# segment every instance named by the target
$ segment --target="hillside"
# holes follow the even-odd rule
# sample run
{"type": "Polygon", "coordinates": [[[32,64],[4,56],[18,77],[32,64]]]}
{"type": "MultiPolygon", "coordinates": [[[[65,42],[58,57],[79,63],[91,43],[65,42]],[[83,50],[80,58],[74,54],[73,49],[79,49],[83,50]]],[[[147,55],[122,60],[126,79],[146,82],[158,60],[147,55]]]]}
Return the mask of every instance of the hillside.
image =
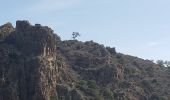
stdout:
{"type": "Polygon", "coordinates": [[[116,52],[115,48],[107,47],[99,44],[92,41],[83,42],[75,40],[61,41],[60,37],[56,34],[55,35],[53,31],[50,27],[39,25],[41,24],[32,25],[27,21],[17,21],[15,29],[10,22],[1,26],[0,27],[0,100],[170,100],[170,71],[167,67],[162,67],[148,60],[144,60],[139,58],[119,53],[116,52]]]}

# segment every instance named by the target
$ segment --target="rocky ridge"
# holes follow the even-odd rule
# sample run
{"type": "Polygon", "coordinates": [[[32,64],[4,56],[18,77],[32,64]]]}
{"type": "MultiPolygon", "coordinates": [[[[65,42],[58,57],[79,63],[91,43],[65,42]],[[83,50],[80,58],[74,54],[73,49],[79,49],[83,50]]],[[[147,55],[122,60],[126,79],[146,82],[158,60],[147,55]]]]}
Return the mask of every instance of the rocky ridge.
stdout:
{"type": "Polygon", "coordinates": [[[162,67],[148,60],[144,60],[139,58],[119,53],[116,52],[115,48],[105,47],[99,44],[92,41],[83,42],[74,40],[61,41],[59,36],[56,35],[51,28],[38,24],[32,25],[27,21],[16,21],[16,27],[14,28],[11,23],[0,26],[0,100],[170,100],[170,90],[169,69],[165,67],[162,67]]]}

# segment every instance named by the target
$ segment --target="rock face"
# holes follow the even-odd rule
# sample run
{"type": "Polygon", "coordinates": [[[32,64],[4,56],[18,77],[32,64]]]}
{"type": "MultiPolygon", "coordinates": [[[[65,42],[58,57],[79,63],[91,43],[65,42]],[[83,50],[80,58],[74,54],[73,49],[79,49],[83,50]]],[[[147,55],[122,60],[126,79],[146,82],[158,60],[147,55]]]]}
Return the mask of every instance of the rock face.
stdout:
{"type": "Polygon", "coordinates": [[[30,25],[27,21],[17,21],[15,31],[14,30],[11,34],[11,31],[7,31],[10,33],[4,33],[6,34],[10,34],[9,36],[5,38],[3,43],[0,43],[1,58],[0,65],[1,79],[0,84],[0,96],[1,100],[49,100],[51,96],[55,95],[58,74],[58,67],[57,63],[56,63],[59,58],[58,52],[57,49],[57,44],[58,44],[60,40],[53,32],[50,28],[46,27],[38,27],[30,25]]]}
{"type": "Polygon", "coordinates": [[[16,28],[13,28],[12,24],[8,23],[4,25],[0,26],[0,100],[170,100],[170,90],[169,86],[170,81],[169,76],[169,69],[165,67],[161,67],[148,60],[144,60],[139,58],[121,54],[116,52],[115,48],[105,47],[92,41],[82,42],[75,40],[61,41],[57,35],[53,33],[53,30],[46,26],[41,26],[40,24],[32,25],[27,21],[16,21],[16,28]]]}

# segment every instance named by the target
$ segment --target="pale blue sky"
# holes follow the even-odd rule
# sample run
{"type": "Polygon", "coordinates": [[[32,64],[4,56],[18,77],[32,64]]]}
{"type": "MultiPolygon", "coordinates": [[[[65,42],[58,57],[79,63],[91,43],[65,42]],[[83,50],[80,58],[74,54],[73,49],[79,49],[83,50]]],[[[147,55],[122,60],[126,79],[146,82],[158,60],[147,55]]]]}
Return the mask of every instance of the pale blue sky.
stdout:
{"type": "Polygon", "coordinates": [[[7,22],[11,22],[15,25],[15,21],[19,19],[22,20],[29,20],[32,24],[39,23],[43,25],[47,25],[53,28],[55,32],[63,39],[71,39],[71,35],[73,31],[80,32],[81,36],[78,40],[85,41],[92,40],[98,42],[107,46],[115,47],[118,52],[140,57],[146,59],[159,59],[170,60],[170,45],[169,47],[170,39],[170,0],[0,0],[0,23],[1,25],[7,22]]]}

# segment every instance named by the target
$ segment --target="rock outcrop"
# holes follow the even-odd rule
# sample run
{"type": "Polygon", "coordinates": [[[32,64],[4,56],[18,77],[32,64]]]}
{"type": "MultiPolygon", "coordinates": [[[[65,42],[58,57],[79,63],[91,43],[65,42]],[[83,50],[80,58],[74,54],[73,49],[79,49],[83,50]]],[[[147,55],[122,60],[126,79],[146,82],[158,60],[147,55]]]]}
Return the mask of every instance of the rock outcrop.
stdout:
{"type": "Polygon", "coordinates": [[[3,43],[0,44],[1,58],[5,60],[0,62],[1,81],[0,84],[1,84],[0,89],[0,98],[2,98],[2,100],[49,100],[50,96],[54,96],[56,93],[56,87],[58,76],[58,68],[57,61],[60,57],[57,50],[57,44],[59,44],[60,39],[53,32],[50,28],[46,27],[39,27],[30,25],[27,21],[17,21],[15,30],[14,31],[6,30],[8,31],[10,35],[5,38],[3,43]]]}
{"type": "Polygon", "coordinates": [[[1,26],[0,27],[0,41],[2,41],[7,37],[11,34],[9,33],[11,33],[15,30],[14,29],[11,23],[7,23],[1,26]]]}
{"type": "Polygon", "coordinates": [[[27,21],[17,21],[14,29],[12,24],[8,23],[0,27],[0,100],[170,100],[170,90],[169,86],[170,81],[169,76],[169,69],[165,67],[162,67],[148,60],[144,60],[139,58],[127,55],[121,54],[116,52],[115,48],[105,47],[99,44],[92,41],[82,42],[75,40],[61,41],[59,36],[56,35],[51,28],[38,24],[32,25],[27,21]]]}

